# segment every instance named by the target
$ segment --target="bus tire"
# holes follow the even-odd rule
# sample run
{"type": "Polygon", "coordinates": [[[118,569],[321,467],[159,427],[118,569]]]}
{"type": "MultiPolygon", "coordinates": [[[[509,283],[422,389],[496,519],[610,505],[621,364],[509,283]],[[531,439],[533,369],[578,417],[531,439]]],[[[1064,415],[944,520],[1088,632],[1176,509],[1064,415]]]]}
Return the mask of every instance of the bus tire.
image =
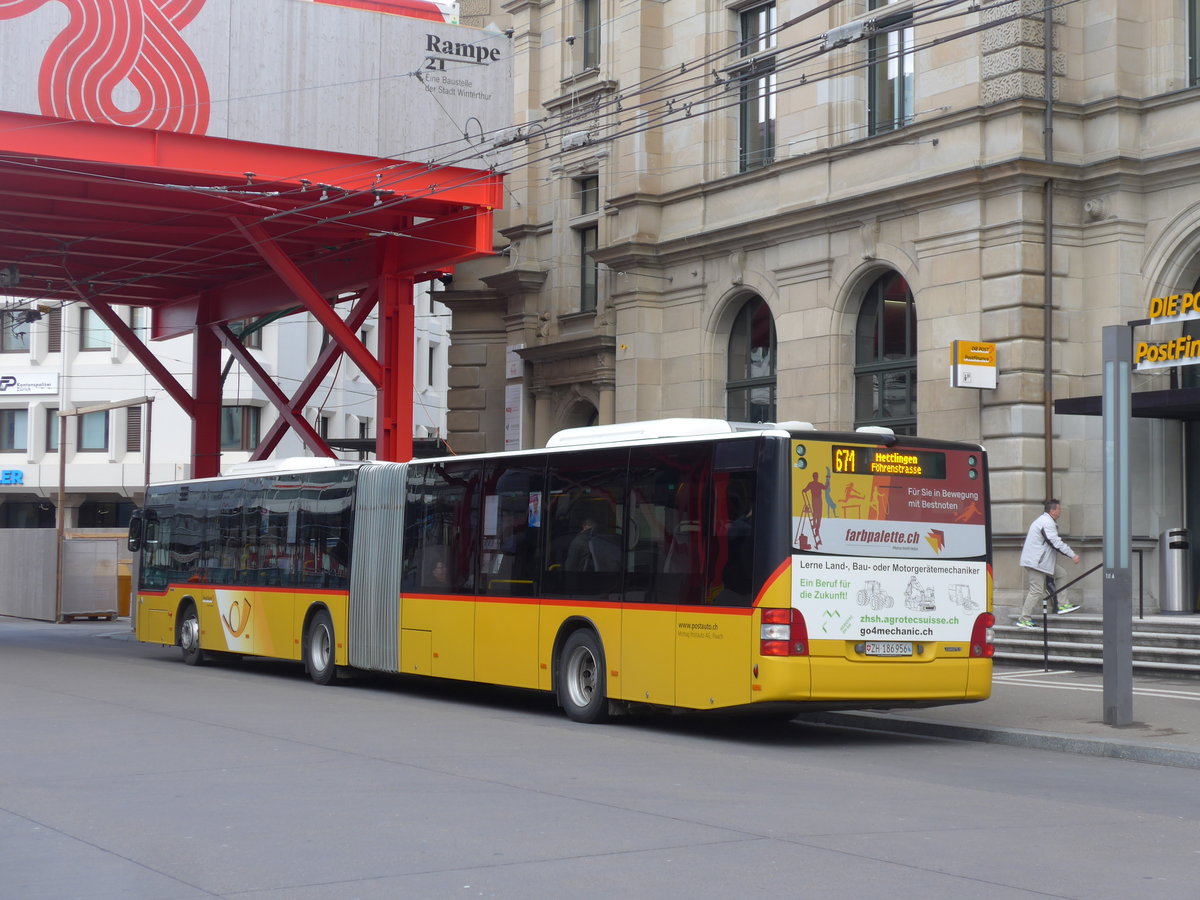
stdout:
{"type": "Polygon", "coordinates": [[[311,678],[316,684],[323,685],[331,684],[336,676],[335,650],[336,646],[332,619],[327,611],[321,610],[313,616],[306,631],[303,644],[305,666],[311,678]]]}
{"type": "Polygon", "coordinates": [[[202,665],[206,658],[200,644],[200,628],[196,605],[189,600],[181,610],[178,627],[178,643],[181,649],[183,663],[190,666],[202,665]]]}
{"type": "Polygon", "coordinates": [[[606,693],[605,661],[602,645],[596,633],[587,629],[573,631],[564,644],[560,657],[557,685],[558,701],[570,719],[577,722],[592,724],[604,721],[608,715],[608,703],[606,693]]]}

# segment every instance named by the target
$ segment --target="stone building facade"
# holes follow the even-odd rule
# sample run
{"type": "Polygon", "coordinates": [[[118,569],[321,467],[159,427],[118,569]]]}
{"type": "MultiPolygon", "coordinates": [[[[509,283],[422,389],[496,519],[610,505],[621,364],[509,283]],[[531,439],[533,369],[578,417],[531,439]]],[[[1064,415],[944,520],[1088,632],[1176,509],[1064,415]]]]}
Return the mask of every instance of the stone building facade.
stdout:
{"type": "MultiPolygon", "coordinates": [[[[1198,0],[991,0],[946,4],[915,0],[724,2],[717,0],[508,0],[503,7],[515,54],[517,127],[494,139],[514,154],[496,258],[458,271],[447,301],[453,312],[448,431],[459,452],[538,446],[562,426],[675,416],[800,419],[829,429],[888,423],[929,436],[982,442],[991,455],[998,608],[1020,602],[1016,547],[1046,495],[1064,500],[1063,533],[1084,551],[1086,567],[1099,560],[1102,514],[1100,420],[1054,412],[1054,403],[1100,393],[1101,327],[1145,317],[1150,297],[1193,290],[1200,279],[1200,94],[1194,40],[1198,0]],[[996,342],[1000,375],[994,391],[949,387],[949,355],[955,340],[996,342]]],[[[1157,536],[1165,528],[1200,524],[1200,488],[1185,475],[1199,446],[1182,411],[1135,421],[1134,534],[1145,565],[1145,607],[1154,609],[1157,536]]],[[[1135,374],[1135,391],[1190,383],[1184,372],[1135,374]]],[[[1088,611],[1099,611],[1100,576],[1077,588],[1088,611]]]]}

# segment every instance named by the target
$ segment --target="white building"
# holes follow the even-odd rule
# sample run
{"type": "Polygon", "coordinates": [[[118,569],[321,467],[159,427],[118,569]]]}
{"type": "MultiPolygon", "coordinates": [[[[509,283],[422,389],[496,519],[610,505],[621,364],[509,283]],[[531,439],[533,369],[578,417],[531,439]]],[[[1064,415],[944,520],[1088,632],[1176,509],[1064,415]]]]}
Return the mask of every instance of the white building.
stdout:
{"type": "MultiPolygon", "coordinates": [[[[0,528],[53,527],[61,477],[65,486],[67,526],[85,528],[123,527],[147,480],[156,482],[190,477],[190,419],[82,302],[59,307],[12,299],[0,313],[0,528]],[[57,412],[141,399],[153,401],[66,417],[66,460],[58,453],[62,422],[57,412]]],[[[414,378],[414,437],[439,437],[445,435],[448,312],[430,296],[443,287],[434,281],[415,289],[414,378]]],[[[370,382],[347,357],[341,357],[313,394],[303,413],[321,436],[336,445],[344,440],[375,438],[376,392],[370,382]]],[[[266,323],[242,323],[245,343],[280,388],[289,393],[303,380],[326,342],[325,332],[310,314],[297,314],[266,323]]],[[[223,382],[222,467],[246,460],[278,416],[265,394],[237,364],[231,365],[223,382]]],[[[191,384],[192,341],[185,337],[150,344],[157,356],[181,384],[191,384]]],[[[273,453],[274,457],[312,455],[290,430],[273,453]]],[[[144,338],[149,319],[141,307],[125,307],[122,316],[144,338]]],[[[370,352],[377,353],[376,320],[372,315],[359,333],[370,352]]],[[[358,448],[340,451],[343,458],[359,458],[358,448]]]]}

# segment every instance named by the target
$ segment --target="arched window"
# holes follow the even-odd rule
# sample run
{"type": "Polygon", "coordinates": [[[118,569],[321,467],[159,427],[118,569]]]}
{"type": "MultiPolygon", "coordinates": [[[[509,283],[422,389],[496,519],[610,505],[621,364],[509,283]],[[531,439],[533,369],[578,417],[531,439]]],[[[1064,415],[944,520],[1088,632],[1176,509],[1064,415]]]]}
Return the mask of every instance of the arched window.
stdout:
{"type": "Polygon", "coordinates": [[[772,314],[766,303],[760,297],[753,297],[742,306],[733,323],[728,346],[727,393],[727,417],[730,421],[751,422],[772,422],[776,420],[776,338],[772,314]]]}
{"type": "Polygon", "coordinates": [[[855,398],[855,426],[880,425],[891,428],[897,433],[912,434],[916,432],[917,403],[916,396],[916,370],[917,322],[912,294],[904,278],[894,272],[877,279],[866,292],[856,325],[855,398]]]}

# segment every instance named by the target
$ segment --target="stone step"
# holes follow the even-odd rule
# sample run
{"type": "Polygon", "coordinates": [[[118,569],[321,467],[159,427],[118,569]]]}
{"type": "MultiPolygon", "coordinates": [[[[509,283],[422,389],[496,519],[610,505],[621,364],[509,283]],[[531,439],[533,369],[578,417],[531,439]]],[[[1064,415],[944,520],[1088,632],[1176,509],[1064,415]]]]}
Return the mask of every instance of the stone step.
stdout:
{"type": "MultiPolygon", "coordinates": [[[[1040,652],[1036,654],[1016,652],[1001,652],[998,648],[995,660],[1008,663],[1017,662],[1040,666],[1045,660],[1052,665],[1102,669],[1102,661],[1098,658],[1071,656],[1062,656],[1051,653],[1047,659],[1040,652]]],[[[1200,677],[1200,664],[1170,663],[1151,660],[1142,660],[1134,657],[1132,668],[1136,672],[1172,676],[1200,677]]]]}
{"type": "MultiPolygon", "coordinates": [[[[1148,631],[1139,630],[1135,627],[1132,633],[1133,645],[1149,648],[1200,648],[1200,635],[1195,635],[1176,632],[1148,631]]],[[[1059,628],[1050,628],[1047,633],[1051,641],[1081,644],[1103,644],[1103,630],[1099,628],[1059,628]]],[[[1035,640],[1040,646],[1042,629],[1020,629],[1013,626],[997,626],[995,632],[998,642],[1035,640]]]]}
{"type": "MultiPolygon", "coordinates": [[[[1004,621],[995,627],[996,660],[1006,662],[1040,663],[1045,660],[1056,665],[1091,666],[1101,667],[1103,658],[1103,620],[1098,616],[1049,616],[1044,642],[1042,629],[1021,629],[1004,621]]],[[[1150,673],[1200,676],[1200,617],[1156,616],[1136,619],[1132,623],[1133,647],[1133,670],[1150,673]]]]}

